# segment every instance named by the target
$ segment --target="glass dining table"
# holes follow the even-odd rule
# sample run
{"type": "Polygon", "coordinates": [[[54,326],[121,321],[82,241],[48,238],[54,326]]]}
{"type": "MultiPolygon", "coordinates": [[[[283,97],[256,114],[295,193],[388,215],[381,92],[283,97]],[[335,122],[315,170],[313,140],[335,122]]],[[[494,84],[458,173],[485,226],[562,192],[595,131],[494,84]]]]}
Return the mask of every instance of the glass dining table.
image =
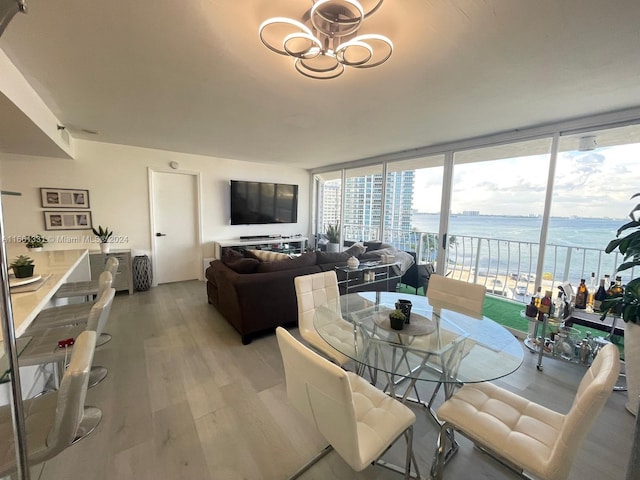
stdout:
{"type": "Polygon", "coordinates": [[[393,292],[361,292],[341,296],[318,307],[314,319],[314,326],[321,337],[334,348],[353,360],[361,374],[368,370],[374,384],[378,383],[378,374],[386,379],[384,390],[404,401],[414,399],[409,397],[412,391],[418,395],[418,401],[429,407],[432,414],[431,405],[437,391],[437,387],[428,402],[421,401],[415,383],[425,381],[444,386],[445,398],[449,398],[457,384],[491,381],[506,376],[518,369],[523,361],[523,348],[518,339],[504,327],[489,318],[445,304],[430,304],[428,298],[424,296],[393,292]],[[396,308],[396,302],[401,299],[411,301],[410,321],[404,324],[402,330],[395,330],[390,326],[389,313],[396,308]]]}

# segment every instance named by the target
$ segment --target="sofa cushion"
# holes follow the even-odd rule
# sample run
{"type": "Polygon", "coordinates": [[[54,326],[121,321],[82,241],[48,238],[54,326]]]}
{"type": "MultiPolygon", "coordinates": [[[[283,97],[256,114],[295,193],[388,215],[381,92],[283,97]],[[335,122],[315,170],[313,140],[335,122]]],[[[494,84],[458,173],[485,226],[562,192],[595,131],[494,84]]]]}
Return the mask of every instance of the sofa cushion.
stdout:
{"type": "Polygon", "coordinates": [[[381,261],[382,255],[390,255],[394,257],[394,261],[400,263],[401,274],[404,274],[411,266],[414,262],[414,257],[410,254],[406,252],[398,250],[392,247],[372,251],[368,251],[360,257],[360,261],[365,261],[370,260],[381,261]]]}
{"type": "Polygon", "coordinates": [[[224,264],[228,267],[237,273],[242,274],[248,274],[256,272],[257,268],[260,264],[259,260],[251,258],[242,258],[224,264]]]}
{"type": "Polygon", "coordinates": [[[308,252],[293,258],[288,258],[284,260],[272,262],[260,262],[256,270],[257,273],[264,273],[288,270],[303,267],[311,266],[316,264],[316,252],[308,252]]]}
{"type": "Polygon", "coordinates": [[[346,262],[352,255],[346,252],[324,252],[320,251],[316,253],[317,259],[316,263],[319,265],[326,264],[337,264],[346,262]]]}
{"type": "Polygon", "coordinates": [[[235,250],[231,248],[226,248],[228,249],[225,249],[221,259],[224,264],[226,265],[231,262],[244,258],[244,254],[242,252],[235,250]]]}
{"type": "Polygon", "coordinates": [[[352,244],[349,248],[344,251],[344,253],[348,253],[351,256],[359,257],[362,254],[368,249],[361,242],[357,242],[352,244]]]}
{"type": "Polygon", "coordinates": [[[265,262],[274,262],[283,260],[290,259],[289,255],[280,252],[276,252],[265,250],[258,250],[250,249],[245,251],[259,260],[265,262]]]}
{"type": "Polygon", "coordinates": [[[368,251],[378,250],[383,247],[383,246],[382,242],[364,242],[364,246],[366,247],[368,251]]]}

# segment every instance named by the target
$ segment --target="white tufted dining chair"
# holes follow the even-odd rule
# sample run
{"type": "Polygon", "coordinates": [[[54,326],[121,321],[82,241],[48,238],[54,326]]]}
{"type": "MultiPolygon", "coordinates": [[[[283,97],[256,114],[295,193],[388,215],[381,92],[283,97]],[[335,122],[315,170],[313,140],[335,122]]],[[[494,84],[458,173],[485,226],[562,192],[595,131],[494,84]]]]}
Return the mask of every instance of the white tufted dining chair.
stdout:
{"type": "Polygon", "coordinates": [[[381,391],[356,374],[344,370],[302,344],[283,328],[278,326],[276,333],[285,371],[287,393],[290,403],[316,427],[330,445],[294,474],[291,479],[297,478],[333,449],[357,472],[362,471],[379,458],[404,433],[407,442],[405,478],[410,478],[412,459],[412,443],[413,427],[416,417],[409,408],[381,391]]]}
{"type": "Polygon", "coordinates": [[[335,320],[332,324],[334,340],[343,344],[345,349],[353,349],[353,325],[340,317],[340,297],[335,270],[294,277],[294,282],[297,300],[298,312],[298,322],[300,334],[307,343],[340,366],[344,366],[351,359],[327,343],[318,333],[314,325],[316,310],[321,306],[333,305],[336,310],[335,320]]]}
{"type": "Polygon", "coordinates": [[[441,427],[436,454],[432,465],[431,478],[441,479],[446,455],[455,430],[459,431],[483,449],[526,478],[530,478],[527,474],[546,480],[564,480],[568,477],[573,460],[589,430],[609,397],[617,379],[620,367],[619,354],[616,345],[608,344],[600,350],[592,364],[583,377],[569,412],[563,415],[490,383],[467,384],[461,388],[437,410],[438,418],[445,423],[441,427]]]}
{"type": "Polygon", "coordinates": [[[430,277],[426,295],[431,305],[448,305],[458,307],[468,312],[481,316],[486,292],[486,287],[482,285],[476,284],[454,279],[433,273],[430,277]]]}
{"type": "MultiPolygon", "coordinates": [[[[438,312],[444,309],[450,309],[474,317],[481,319],[486,291],[485,286],[454,279],[440,275],[432,274],[429,281],[426,294],[430,305],[438,312]]],[[[419,349],[426,351],[437,349],[441,346],[438,342],[445,344],[453,342],[457,334],[453,334],[441,329],[438,336],[431,335],[415,337],[411,345],[419,349]]],[[[473,342],[464,342],[456,347],[455,354],[448,359],[440,359],[434,356],[428,358],[433,367],[442,369],[444,375],[447,371],[449,375],[457,369],[455,367],[445,369],[441,362],[447,360],[454,363],[456,358],[460,360],[469,354],[469,349],[473,346],[473,342]]],[[[436,397],[444,382],[440,381],[436,383],[430,398],[426,405],[431,408],[436,397]]],[[[453,392],[454,384],[447,384],[445,391],[453,392]]],[[[415,385],[415,380],[406,391],[404,395],[415,385]]]]}

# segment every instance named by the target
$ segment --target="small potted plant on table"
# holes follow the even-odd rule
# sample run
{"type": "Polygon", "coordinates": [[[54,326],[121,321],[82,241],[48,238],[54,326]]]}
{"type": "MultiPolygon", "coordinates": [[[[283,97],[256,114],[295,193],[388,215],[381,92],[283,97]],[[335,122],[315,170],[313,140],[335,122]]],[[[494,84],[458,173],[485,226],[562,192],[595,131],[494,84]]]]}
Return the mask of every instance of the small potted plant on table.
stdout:
{"type": "Polygon", "coordinates": [[[34,266],[33,264],[34,260],[29,257],[25,255],[19,255],[10,265],[13,271],[16,278],[27,278],[33,276],[34,266]]]}
{"type": "Polygon", "coordinates": [[[396,310],[391,311],[389,315],[391,328],[395,330],[401,330],[403,329],[406,318],[405,314],[399,309],[394,309],[396,310]]]}
{"type": "Polygon", "coordinates": [[[45,243],[49,242],[46,238],[39,234],[34,235],[30,235],[24,238],[24,242],[28,250],[33,251],[41,251],[45,243]]]}
{"type": "Polygon", "coordinates": [[[102,253],[108,253],[110,248],[109,241],[113,234],[113,232],[107,227],[103,228],[99,224],[98,229],[92,228],[93,233],[97,236],[100,243],[100,248],[102,253]]]}

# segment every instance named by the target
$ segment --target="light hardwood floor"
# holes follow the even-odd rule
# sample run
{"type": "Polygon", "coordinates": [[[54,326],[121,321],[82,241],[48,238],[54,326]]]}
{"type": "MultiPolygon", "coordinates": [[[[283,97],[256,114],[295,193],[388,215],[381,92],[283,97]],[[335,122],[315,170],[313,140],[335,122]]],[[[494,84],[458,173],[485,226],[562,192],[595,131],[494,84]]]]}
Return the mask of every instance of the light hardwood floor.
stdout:
{"type": "MultiPolygon", "coordinates": [[[[324,446],[323,440],[287,402],[281,360],[274,334],[255,339],[250,345],[243,346],[238,335],[207,301],[204,282],[193,281],[159,286],[147,292],[117,295],[106,330],[113,335],[113,340],[95,354],[94,364],[107,366],[110,372],[105,381],[88,392],[87,403],[102,408],[104,418],[96,431],[52,460],[32,471],[32,479],[53,480],[76,478],[98,480],[131,480],[183,479],[187,480],[284,479],[324,446]]],[[[636,419],[624,410],[625,393],[614,392],[576,457],[570,480],[589,478],[623,480],[625,476],[636,419]]],[[[549,407],[566,412],[570,406],[578,383],[584,371],[583,367],[545,358],[543,372],[536,371],[536,357],[527,351],[521,369],[497,383],[549,407]]],[[[445,478],[462,480],[518,478],[460,437],[461,449],[445,471],[445,478]]],[[[304,475],[303,479],[400,479],[399,475],[375,465],[356,475],[333,451],[304,475]]],[[[436,430],[424,411],[416,410],[418,419],[414,444],[423,475],[427,474],[435,447],[436,430]]],[[[401,443],[387,455],[401,464],[402,447],[401,443]]],[[[422,385],[427,393],[430,385],[422,385]]]]}

